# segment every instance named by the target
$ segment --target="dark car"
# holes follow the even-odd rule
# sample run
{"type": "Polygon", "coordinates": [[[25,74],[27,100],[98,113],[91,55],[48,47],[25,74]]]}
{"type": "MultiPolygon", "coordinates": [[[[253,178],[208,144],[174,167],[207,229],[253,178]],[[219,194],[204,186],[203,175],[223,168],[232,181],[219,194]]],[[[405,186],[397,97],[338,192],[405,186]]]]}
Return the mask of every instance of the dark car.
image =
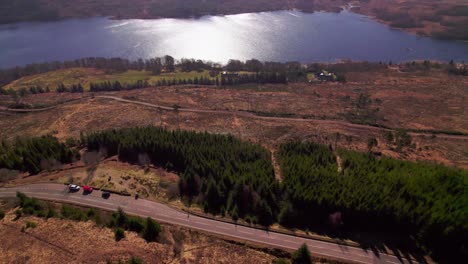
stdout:
{"type": "Polygon", "coordinates": [[[102,193],[102,198],[107,199],[110,197],[110,192],[105,191],[103,192],[102,193]]]}

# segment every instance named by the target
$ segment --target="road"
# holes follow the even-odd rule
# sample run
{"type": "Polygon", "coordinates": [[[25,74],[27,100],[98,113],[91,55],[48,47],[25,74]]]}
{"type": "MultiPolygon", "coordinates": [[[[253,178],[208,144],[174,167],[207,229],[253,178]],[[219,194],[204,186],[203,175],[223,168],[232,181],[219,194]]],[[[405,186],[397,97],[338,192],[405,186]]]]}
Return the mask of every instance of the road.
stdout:
{"type": "Polygon", "coordinates": [[[283,234],[222,222],[193,215],[174,209],[164,204],[142,199],[135,200],[133,197],[121,196],[113,194],[108,200],[101,198],[101,191],[95,191],[89,195],[83,195],[81,191],[76,193],[69,193],[66,185],[56,184],[35,184],[11,188],[0,188],[0,198],[14,197],[18,191],[35,198],[79,205],[99,208],[107,210],[116,210],[119,206],[127,213],[144,217],[151,217],[161,222],[177,225],[221,236],[282,249],[296,250],[305,242],[313,255],[339,260],[343,260],[354,263],[383,263],[387,264],[408,263],[415,263],[415,261],[410,262],[405,258],[399,258],[393,255],[382,253],[375,254],[373,251],[360,248],[304,238],[283,234]]]}

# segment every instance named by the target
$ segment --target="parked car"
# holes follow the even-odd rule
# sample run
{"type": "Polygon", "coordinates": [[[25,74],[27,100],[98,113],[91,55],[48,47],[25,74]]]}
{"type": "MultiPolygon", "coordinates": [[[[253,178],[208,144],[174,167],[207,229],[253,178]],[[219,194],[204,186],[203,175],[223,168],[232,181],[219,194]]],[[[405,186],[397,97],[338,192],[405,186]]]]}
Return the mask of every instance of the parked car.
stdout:
{"type": "Polygon", "coordinates": [[[86,194],[88,194],[92,192],[93,190],[93,188],[89,186],[83,186],[83,192],[86,194]]]}
{"type": "Polygon", "coordinates": [[[103,192],[102,193],[102,198],[107,199],[110,197],[110,192],[105,191],[103,192]]]}
{"type": "Polygon", "coordinates": [[[72,192],[76,192],[80,190],[80,186],[74,184],[70,184],[69,187],[69,191],[72,192]]]}

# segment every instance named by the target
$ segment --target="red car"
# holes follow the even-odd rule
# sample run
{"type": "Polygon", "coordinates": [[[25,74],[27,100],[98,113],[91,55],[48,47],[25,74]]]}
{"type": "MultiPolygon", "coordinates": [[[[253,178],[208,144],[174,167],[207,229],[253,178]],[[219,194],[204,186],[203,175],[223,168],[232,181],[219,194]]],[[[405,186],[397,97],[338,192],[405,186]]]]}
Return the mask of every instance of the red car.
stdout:
{"type": "Polygon", "coordinates": [[[83,192],[88,194],[92,192],[93,190],[93,188],[89,186],[83,186],[83,192]]]}

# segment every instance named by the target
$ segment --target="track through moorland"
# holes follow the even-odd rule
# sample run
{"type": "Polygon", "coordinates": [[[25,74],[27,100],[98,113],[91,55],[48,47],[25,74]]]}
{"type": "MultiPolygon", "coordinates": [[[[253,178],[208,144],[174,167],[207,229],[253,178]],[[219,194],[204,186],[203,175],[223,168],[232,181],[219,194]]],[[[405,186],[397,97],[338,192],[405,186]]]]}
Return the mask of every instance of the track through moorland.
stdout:
{"type": "MultiPolygon", "coordinates": [[[[208,109],[175,107],[170,107],[136,100],[121,98],[121,97],[106,95],[100,95],[91,97],[89,96],[61,103],[62,105],[80,100],[92,100],[93,98],[113,100],[118,102],[139,105],[160,110],[169,111],[173,111],[186,112],[204,114],[215,114],[230,115],[238,117],[251,118],[268,121],[282,122],[286,121],[315,123],[318,125],[338,125],[344,128],[352,130],[381,131],[390,131],[394,129],[373,126],[360,124],[356,124],[341,120],[329,120],[308,118],[265,116],[259,115],[251,112],[208,109]]],[[[46,111],[51,110],[59,106],[57,105],[52,107],[33,109],[22,109],[0,108],[0,111],[18,113],[29,113],[46,111]]],[[[454,135],[437,131],[437,137],[442,138],[449,139],[468,140],[468,135],[454,135]]],[[[413,136],[426,136],[430,137],[434,135],[434,133],[414,132],[407,133],[413,136]]]]}

